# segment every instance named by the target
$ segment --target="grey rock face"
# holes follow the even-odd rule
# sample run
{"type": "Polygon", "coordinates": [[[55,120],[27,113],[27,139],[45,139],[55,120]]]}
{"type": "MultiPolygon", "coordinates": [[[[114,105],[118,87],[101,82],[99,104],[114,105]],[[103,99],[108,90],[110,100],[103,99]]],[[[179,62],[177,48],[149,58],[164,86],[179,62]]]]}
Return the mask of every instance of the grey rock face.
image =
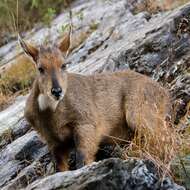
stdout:
{"type": "Polygon", "coordinates": [[[42,190],[40,189],[47,190],[57,189],[74,190],[72,189],[79,190],[85,189],[102,190],[147,190],[156,190],[160,189],[165,190],[184,190],[184,188],[179,186],[174,183],[169,179],[164,179],[163,183],[160,182],[158,176],[155,171],[156,171],[154,167],[148,162],[144,161],[137,161],[133,160],[123,161],[119,159],[109,159],[101,162],[95,163],[90,166],[87,166],[81,169],[71,172],[57,173],[46,178],[41,180],[37,180],[26,188],[28,190],[36,189],[37,190],[42,190]]]}
{"type": "MultiPolygon", "coordinates": [[[[190,76],[189,72],[190,62],[190,36],[188,30],[180,28],[184,18],[187,18],[190,13],[190,2],[183,7],[171,11],[161,13],[154,15],[144,12],[134,15],[132,11],[134,5],[129,6],[126,0],[102,1],[94,1],[78,0],[73,7],[73,23],[75,27],[74,37],[85,31],[91,30],[86,39],[76,48],[73,51],[67,60],[68,64],[68,70],[72,72],[77,72],[85,74],[128,69],[132,69],[144,74],[148,75],[170,89],[174,99],[178,101],[176,124],[186,111],[186,106],[190,99],[190,76]],[[82,19],[78,17],[80,13],[84,14],[82,19]]],[[[44,177],[55,173],[55,169],[54,164],[46,146],[37,135],[23,119],[23,110],[26,97],[21,97],[12,106],[0,113],[0,188],[5,190],[26,188],[29,189],[115,189],[135,189],[139,190],[147,189],[178,190],[183,188],[175,184],[168,178],[160,181],[154,167],[149,163],[141,161],[122,161],[118,159],[112,159],[90,165],[79,170],[62,173],[57,173],[48,177],[44,177]]],[[[27,40],[41,44],[48,39],[51,42],[57,42],[62,35],[60,32],[61,27],[68,22],[68,13],[63,13],[53,21],[50,28],[43,28],[27,36],[27,40]]],[[[23,54],[16,50],[16,42],[12,42],[0,48],[1,63],[4,65],[14,64],[14,59],[23,54]]],[[[109,154],[104,157],[109,158],[109,154]]]]}
{"type": "Polygon", "coordinates": [[[37,176],[44,175],[45,171],[46,172],[48,173],[47,168],[51,161],[50,158],[49,154],[47,149],[39,138],[35,131],[31,131],[14,141],[10,144],[6,146],[7,147],[0,151],[0,187],[4,187],[7,183],[16,185],[15,184],[19,183],[18,187],[22,187],[23,184],[27,185],[29,181],[33,181],[37,176]],[[25,182],[23,180],[23,175],[26,179],[28,175],[28,181],[25,182]],[[40,172],[42,173],[37,173],[37,172],[38,167],[40,172]],[[34,179],[29,179],[33,177],[34,179]],[[15,179],[12,181],[10,180],[15,179]]]}

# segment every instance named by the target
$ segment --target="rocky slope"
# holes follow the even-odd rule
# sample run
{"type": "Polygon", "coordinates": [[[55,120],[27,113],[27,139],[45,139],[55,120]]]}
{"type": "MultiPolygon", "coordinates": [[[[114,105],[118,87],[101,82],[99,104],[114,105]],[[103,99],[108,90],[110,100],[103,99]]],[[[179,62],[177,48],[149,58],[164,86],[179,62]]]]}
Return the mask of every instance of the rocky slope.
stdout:
{"type": "MultiPolygon", "coordinates": [[[[147,12],[142,12],[135,15],[126,0],[96,1],[78,0],[73,5],[73,15],[74,32],[73,37],[76,47],[67,60],[69,71],[87,74],[97,72],[113,71],[127,69],[133,69],[139,72],[150,76],[161,83],[169,89],[173,95],[174,99],[178,102],[176,124],[187,111],[190,98],[190,20],[189,16],[190,12],[190,2],[183,6],[172,11],[160,13],[152,15],[147,12]]],[[[168,177],[161,182],[158,178],[157,174],[154,168],[151,164],[140,161],[122,161],[118,159],[111,159],[88,166],[76,171],[55,174],[54,164],[45,144],[41,140],[34,130],[33,131],[23,118],[23,110],[26,97],[19,97],[15,104],[0,113],[0,189],[19,189],[23,188],[30,189],[106,189],[137,189],[184,189],[174,184],[168,177]]],[[[68,22],[68,13],[66,12],[56,18],[52,23],[50,28],[45,28],[26,34],[26,38],[30,41],[40,44],[48,40],[50,42],[58,42],[62,34],[60,31],[64,24],[68,22]]],[[[14,63],[15,59],[24,54],[17,47],[16,42],[12,42],[7,45],[0,48],[1,65],[1,70],[14,63]]],[[[182,129],[187,128],[189,123],[180,123],[182,129]]],[[[134,1],[134,5],[139,1],[134,1]]]]}

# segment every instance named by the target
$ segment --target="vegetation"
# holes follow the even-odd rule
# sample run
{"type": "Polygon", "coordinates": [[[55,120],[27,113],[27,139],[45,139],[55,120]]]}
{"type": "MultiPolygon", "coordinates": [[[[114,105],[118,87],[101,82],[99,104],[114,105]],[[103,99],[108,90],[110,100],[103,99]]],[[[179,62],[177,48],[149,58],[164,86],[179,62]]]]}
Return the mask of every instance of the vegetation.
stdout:
{"type": "Polygon", "coordinates": [[[124,157],[128,158],[129,157],[142,158],[151,160],[158,168],[158,171],[159,169],[161,175],[171,175],[173,178],[174,176],[171,171],[171,166],[176,158],[176,156],[177,156],[181,155],[182,157],[181,153],[184,153],[184,149],[190,150],[189,149],[189,134],[185,136],[184,134],[179,133],[178,128],[171,125],[170,123],[163,121],[163,125],[153,130],[152,131],[152,126],[141,126],[136,133],[132,141],[129,146],[128,145],[124,151],[124,157]]]}
{"type": "MultiPolygon", "coordinates": [[[[68,6],[68,3],[72,0],[45,0],[47,1],[41,0],[1,0],[0,3],[0,29],[1,27],[0,36],[1,38],[10,37],[8,34],[11,32],[14,36],[14,33],[18,31],[16,30],[22,31],[22,32],[33,28],[35,24],[40,22],[45,24],[49,24],[51,20],[55,17],[55,15],[59,14],[62,9],[68,6]]],[[[5,38],[4,41],[0,41],[0,44],[6,43],[6,42],[5,38]]]]}
{"type": "Polygon", "coordinates": [[[18,63],[15,64],[11,67],[1,76],[0,87],[2,91],[5,95],[11,92],[14,93],[18,92],[18,91],[26,89],[30,86],[31,86],[32,81],[35,71],[33,64],[30,63],[27,58],[21,57],[22,58],[18,59],[18,63]]]}
{"type": "MultiPolygon", "coordinates": [[[[137,13],[144,11],[146,11],[153,14],[158,12],[160,11],[164,11],[171,10],[184,4],[190,1],[188,0],[143,0],[145,1],[140,1],[140,3],[137,3],[135,8],[134,12],[137,13]]],[[[132,0],[128,0],[130,1],[132,0]]]]}
{"type": "Polygon", "coordinates": [[[22,94],[28,92],[29,88],[30,88],[32,83],[34,79],[35,74],[35,70],[34,66],[29,60],[29,59],[24,56],[18,58],[15,64],[8,69],[7,70],[7,71],[1,74],[0,83],[0,110],[4,109],[14,98],[20,94],[22,94]]]}

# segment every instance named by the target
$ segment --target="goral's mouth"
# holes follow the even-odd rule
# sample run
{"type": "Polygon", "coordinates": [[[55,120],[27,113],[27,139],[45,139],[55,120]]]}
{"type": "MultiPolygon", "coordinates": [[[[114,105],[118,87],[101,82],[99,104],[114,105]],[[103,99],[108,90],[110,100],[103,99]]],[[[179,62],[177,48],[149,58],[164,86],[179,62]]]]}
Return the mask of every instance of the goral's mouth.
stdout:
{"type": "Polygon", "coordinates": [[[54,100],[59,101],[60,99],[60,97],[54,97],[54,100]]]}
{"type": "Polygon", "coordinates": [[[63,93],[58,96],[53,96],[53,98],[55,101],[59,101],[63,99],[64,96],[63,93]]]}

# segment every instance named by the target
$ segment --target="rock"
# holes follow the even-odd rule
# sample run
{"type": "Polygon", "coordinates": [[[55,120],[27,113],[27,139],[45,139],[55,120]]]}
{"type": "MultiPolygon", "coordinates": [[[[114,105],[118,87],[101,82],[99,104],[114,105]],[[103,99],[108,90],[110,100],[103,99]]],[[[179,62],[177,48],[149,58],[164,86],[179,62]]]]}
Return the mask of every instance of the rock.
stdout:
{"type": "MultiPolygon", "coordinates": [[[[43,176],[53,174],[51,173],[55,173],[55,168],[54,164],[51,160],[51,158],[49,154],[47,154],[47,150],[46,149],[44,152],[44,155],[39,158],[41,159],[37,159],[29,165],[24,168],[16,177],[11,180],[9,178],[10,182],[7,185],[2,188],[2,190],[14,190],[18,189],[18,190],[25,187],[29,184],[37,179],[38,179],[43,176]]],[[[45,148],[47,149],[47,147],[45,148]]],[[[6,173],[5,175],[7,175],[6,173]]],[[[13,171],[14,173],[14,170],[13,171]]]]}
{"type": "Polygon", "coordinates": [[[0,187],[3,187],[7,183],[13,178],[17,175],[17,174],[24,166],[19,163],[21,162],[17,160],[13,160],[8,162],[4,165],[1,165],[0,167],[1,171],[0,169],[1,173],[0,178],[0,187]]]}
{"type": "Polygon", "coordinates": [[[78,190],[86,189],[101,190],[105,190],[109,189],[116,190],[156,190],[160,189],[165,190],[184,190],[184,188],[175,184],[171,180],[167,178],[162,181],[163,182],[159,181],[158,174],[154,172],[157,171],[150,162],[144,161],[131,160],[123,161],[119,159],[115,159],[111,158],[113,159],[108,159],[101,162],[95,163],[89,166],[86,166],[79,170],[71,171],[60,173],[55,174],[40,180],[34,182],[25,189],[28,190],[33,190],[31,189],[39,190],[43,189],[44,190],[60,189],[71,190],[73,189],[78,190]]]}
{"type": "Polygon", "coordinates": [[[29,180],[29,179],[30,178],[26,176],[32,175],[32,179],[30,179],[30,181],[32,181],[37,178],[37,176],[43,175],[45,173],[51,173],[48,170],[49,165],[51,165],[51,156],[49,155],[47,147],[45,146],[39,138],[36,132],[32,131],[28,133],[17,139],[13,142],[0,151],[0,183],[0,187],[2,187],[8,183],[6,182],[9,182],[9,186],[17,184],[19,182],[19,187],[24,184],[28,184],[26,182],[24,183],[23,178],[27,178],[29,180]],[[38,173],[37,170],[41,171],[41,173],[38,173]],[[36,171],[35,175],[34,171],[36,171]]]}
{"type": "Polygon", "coordinates": [[[15,139],[20,136],[27,132],[29,129],[29,125],[28,127],[27,123],[24,123],[23,118],[24,109],[26,97],[19,96],[21,97],[17,98],[15,103],[11,106],[5,110],[0,113],[0,148],[1,148],[15,139]]]}
{"type": "MultiPolygon", "coordinates": [[[[103,67],[103,71],[114,71],[126,69],[131,69],[146,75],[151,76],[155,80],[161,83],[165,86],[170,89],[173,98],[179,102],[181,102],[177,109],[177,114],[176,123],[178,123],[180,118],[187,112],[186,106],[190,100],[190,76],[188,71],[190,65],[189,61],[190,43],[190,34],[187,32],[183,32],[179,34],[179,30],[181,18],[186,18],[190,11],[190,3],[184,7],[179,8],[170,13],[166,14],[164,19],[162,16],[155,16],[151,18],[148,22],[148,29],[146,24],[144,24],[144,28],[141,29],[141,34],[138,34],[138,31],[129,34],[128,37],[131,38],[137,38],[132,42],[136,44],[131,45],[126,43],[130,43],[130,40],[124,41],[119,44],[127,44],[119,49],[119,45],[116,49],[120,50],[112,53],[103,67]]],[[[113,45],[116,46],[117,42],[113,45]]],[[[101,72],[102,68],[98,71],[101,72]]]]}

